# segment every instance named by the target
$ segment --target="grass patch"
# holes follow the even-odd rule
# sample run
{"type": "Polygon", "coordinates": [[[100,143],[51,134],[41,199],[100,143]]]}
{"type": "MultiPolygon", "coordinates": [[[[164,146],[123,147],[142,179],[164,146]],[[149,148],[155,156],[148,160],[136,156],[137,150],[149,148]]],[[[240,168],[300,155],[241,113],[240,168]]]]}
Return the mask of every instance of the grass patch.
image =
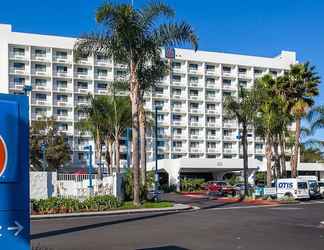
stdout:
{"type": "Polygon", "coordinates": [[[134,206],[132,201],[126,201],[128,202],[124,202],[120,208],[123,209],[127,209],[144,208],[166,208],[171,207],[174,205],[170,202],[165,201],[155,202],[149,202],[147,201],[141,204],[141,206],[134,206]]]}

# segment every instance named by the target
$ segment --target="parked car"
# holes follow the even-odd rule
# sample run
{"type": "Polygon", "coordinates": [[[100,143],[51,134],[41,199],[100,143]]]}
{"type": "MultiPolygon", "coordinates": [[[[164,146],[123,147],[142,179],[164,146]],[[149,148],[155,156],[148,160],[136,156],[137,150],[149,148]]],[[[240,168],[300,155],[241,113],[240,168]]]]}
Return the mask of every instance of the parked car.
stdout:
{"type": "Polygon", "coordinates": [[[227,184],[226,182],[222,181],[212,181],[208,182],[208,191],[208,195],[216,195],[220,196],[233,195],[233,197],[236,193],[236,189],[233,187],[227,184]]]}
{"type": "Polygon", "coordinates": [[[318,182],[319,187],[321,195],[322,195],[322,198],[324,198],[324,181],[319,181],[321,182],[318,182]]]}
{"type": "Polygon", "coordinates": [[[305,180],[297,178],[286,178],[284,179],[278,179],[277,182],[277,197],[280,198],[285,198],[304,199],[308,199],[310,198],[309,187],[307,180],[305,180]]]}

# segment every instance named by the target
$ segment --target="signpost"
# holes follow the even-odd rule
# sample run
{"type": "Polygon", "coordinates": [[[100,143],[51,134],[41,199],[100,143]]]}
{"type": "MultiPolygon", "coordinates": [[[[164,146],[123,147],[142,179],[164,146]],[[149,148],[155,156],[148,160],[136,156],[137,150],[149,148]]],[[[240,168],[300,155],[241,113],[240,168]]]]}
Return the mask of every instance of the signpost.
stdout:
{"type": "Polygon", "coordinates": [[[93,169],[92,162],[92,153],[93,155],[92,146],[90,145],[84,147],[84,150],[87,150],[88,167],[89,181],[89,185],[88,187],[89,191],[89,195],[91,196],[93,195],[93,191],[92,176],[93,169]]]}
{"type": "Polygon", "coordinates": [[[25,96],[0,94],[0,147],[0,249],[5,249],[30,250],[30,233],[29,188],[29,143],[28,145],[29,131],[28,98],[25,96]]]}

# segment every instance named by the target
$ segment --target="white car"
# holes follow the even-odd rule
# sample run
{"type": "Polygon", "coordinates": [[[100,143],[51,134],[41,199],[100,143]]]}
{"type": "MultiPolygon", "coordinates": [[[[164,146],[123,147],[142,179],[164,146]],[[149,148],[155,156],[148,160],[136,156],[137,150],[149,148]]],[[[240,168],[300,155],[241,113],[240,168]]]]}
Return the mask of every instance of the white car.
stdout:
{"type": "Polygon", "coordinates": [[[324,181],[319,181],[321,182],[318,182],[319,187],[321,195],[322,195],[322,198],[324,198],[324,181]]]}
{"type": "Polygon", "coordinates": [[[310,199],[309,190],[309,185],[307,181],[305,180],[294,178],[286,178],[284,179],[278,179],[277,182],[277,196],[279,199],[282,198],[307,199],[310,199]]]}

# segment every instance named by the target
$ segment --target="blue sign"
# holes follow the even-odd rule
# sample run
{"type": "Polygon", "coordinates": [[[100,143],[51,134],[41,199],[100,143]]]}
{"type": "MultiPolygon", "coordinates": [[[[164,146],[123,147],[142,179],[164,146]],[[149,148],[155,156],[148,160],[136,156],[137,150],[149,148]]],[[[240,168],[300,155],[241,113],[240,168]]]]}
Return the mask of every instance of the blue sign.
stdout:
{"type": "Polygon", "coordinates": [[[29,194],[29,131],[28,98],[27,96],[0,94],[0,149],[0,249],[26,250],[30,250],[30,227],[29,194]]]}

